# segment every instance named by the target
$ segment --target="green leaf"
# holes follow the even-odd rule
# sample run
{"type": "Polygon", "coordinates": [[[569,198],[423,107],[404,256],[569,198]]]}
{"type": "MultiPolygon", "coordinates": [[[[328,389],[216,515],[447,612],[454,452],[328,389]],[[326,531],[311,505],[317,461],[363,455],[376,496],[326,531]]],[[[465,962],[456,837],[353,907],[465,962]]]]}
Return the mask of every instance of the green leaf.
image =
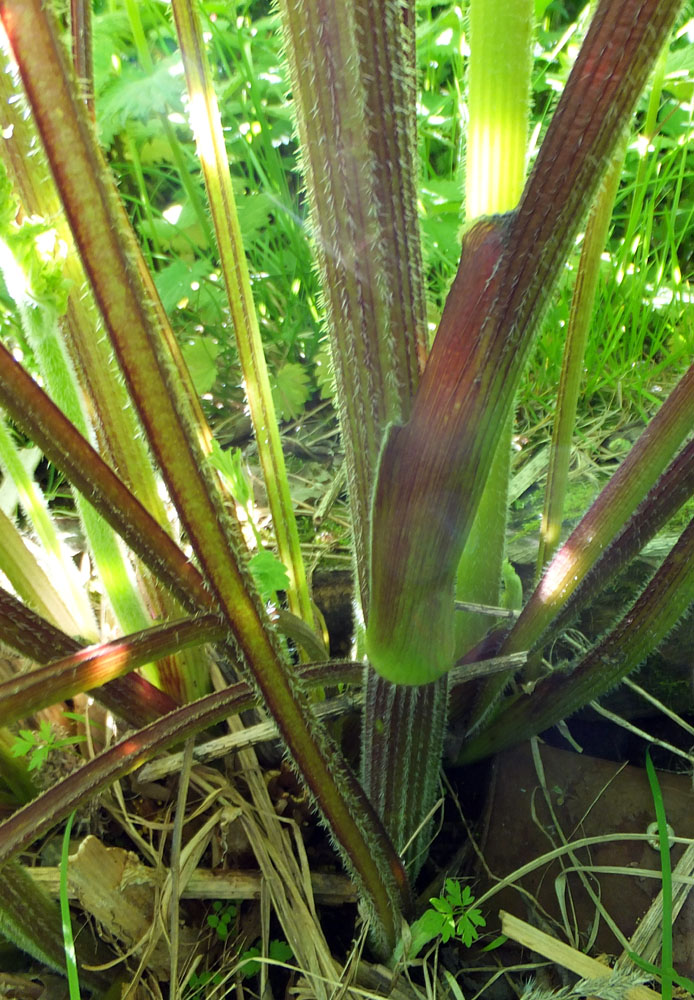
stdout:
{"type": "Polygon", "coordinates": [[[433,908],[440,913],[446,916],[452,916],[452,907],[450,902],[447,898],[433,897],[429,899],[433,908]]]}
{"type": "Polygon", "coordinates": [[[239,448],[222,449],[218,442],[214,439],[210,459],[213,467],[225,477],[234,499],[246,510],[252,500],[252,489],[249,478],[245,470],[242,453],[239,448]]]}
{"type": "Polygon", "coordinates": [[[215,383],[217,375],[216,359],[221,349],[219,344],[210,337],[196,337],[188,340],[182,347],[182,353],[191,376],[196,392],[201,396],[210,391],[215,383]]]}
{"type": "Polygon", "coordinates": [[[478,939],[479,935],[477,928],[479,926],[486,926],[486,922],[479,910],[469,910],[460,917],[456,925],[456,932],[466,946],[470,947],[472,943],[478,939]]]}
{"type": "Polygon", "coordinates": [[[253,960],[256,956],[260,956],[260,949],[256,944],[243,953],[241,958],[244,963],[239,970],[244,978],[249,978],[257,974],[260,970],[260,963],[253,960]]]}
{"type": "Polygon", "coordinates": [[[180,76],[171,73],[180,62],[180,56],[177,52],[158,63],[153,74],[137,65],[125,64],[118,77],[114,77],[109,85],[105,87],[97,106],[97,118],[101,140],[106,146],[110,145],[115,135],[124,130],[128,122],[134,118],[144,120],[182,108],[182,85],[180,76]]]}
{"type": "Polygon", "coordinates": [[[173,262],[156,273],[154,277],[155,284],[165,310],[168,314],[172,314],[183,297],[192,294],[192,284],[200,282],[214,271],[213,265],[206,258],[200,258],[190,262],[178,257],[173,262]]]}
{"type": "Polygon", "coordinates": [[[28,769],[30,772],[41,768],[46,761],[48,756],[49,748],[45,746],[37,746],[32,753],[28,769]]]}
{"type": "Polygon", "coordinates": [[[309,381],[308,375],[303,366],[297,363],[289,362],[277,370],[272,381],[272,396],[277,416],[281,420],[287,420],[296,419],[300,414],[310,394],[309,381]]]}
{"type": "Polygon", "coordinates": [[[488,952],[496,949],[505,943],[508,939],[507,935],[501,934],[496,937],[488,944],[483,947],[482,951],[488,952]]]}
{"type": "Polygon", "coordinates": [[[269,958],[278,962],[287,962],[294,958],[291,947],[285,941],[272,939],[270,942],[269,949],[269,958]]]}
{"type": "Polygon", "coordinates": [[[460,883],[452,879],[445,879],[445,894],[452,907],[460,907],[467,905],[471,902],[469,886],[465,886],[461,897],[462,888],[460,883]]]}
{"type": "Polygon", "coordinates": [[[433,909],[428,909],[412,926],[412,945],[410,951],[411,957],[415,957],[423,946],[440,935],[447,919],[444,915],[433,909]]]}
{"type": "Polygon", "coordinates": [[[250,559],[249,567],[262,598],[266,601],[272,599],[278,590],[286,590],[289,585],[289,579],[286,568],[273,553],[265,549],[261,549],[250,559]]]}
{"type": "Polygon", "coordinates": [[[34,741],[25,738],[17,737],[11,748],[10,752],[13,757],[18,757],[27,755],[34,747],[34,741]]]}

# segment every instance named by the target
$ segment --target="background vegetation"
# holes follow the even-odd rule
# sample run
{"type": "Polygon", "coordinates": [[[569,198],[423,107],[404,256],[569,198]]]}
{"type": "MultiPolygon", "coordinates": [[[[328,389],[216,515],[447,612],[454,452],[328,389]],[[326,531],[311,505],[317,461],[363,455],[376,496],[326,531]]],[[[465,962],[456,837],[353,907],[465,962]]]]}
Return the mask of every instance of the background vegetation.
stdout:
{"type": "MultiPolygon", "coordinates": [[[[232,492],[250,547],[258,552],[251,566],[263,599],[278,602],[288,578],[272,552],[274,543],[202,178],[190,130],[181,61],[168,9],[161,3],[123,1],[96,5],[94,20],[94,103],[99,138],[216,439],[213,460],[232,492]]],[[[310,246],[307,201],[301,178],[277,14],[265,3],[203,3],[200,7],[265,352],[308,565],[350,566],[349,515],[344,499],[342,451],[334,409],[335,391],[324,330],[323,304],[310,246]]],[[[692,224],[693,201],[691,148],[694,66],[688,10],[639,107],[620,182],[608,244],[603,255],[593,327],[585,360],[567,520],[582,512],[690,361],[694,338],[691,320],[692,224]]],[[[428,327],[433,336],[458,262],[465,163],[467,39],[465,13],[457,4],[417,4],[418,124],[421,161],[418,195],[428,297],[428,327]]],[[[566,265],[517,398],[508,554],[517,561],[532,563],[523,545],[537,534],[537,485],[542,483],[581,235],[566,265]]],[[[538,27],[533,66],[530,161],[534,158],[587,27],[589,11],[567,3],[536,4],[538,27]]],[[[59,315],[70,287],[60,272],[61,250],[48,223],[30,220],[20,229],[10,189],[0,235],[32,280],[32,292],[59,315]]],[[[52,754],[86,741],[83,733],[59,737],[45,720],[22,730],[13,747],[19,773],[7,781],[9,802],[32,797],[32,771],[41,771],[52,754]]],[[[75,555],[83,551],[72,498],[60,476],[10,423],[11,437],[75,555]]],[[[32,373],[44,370],[4,262],[0,303],[3,340],[32,373]]],[[[472,897],[453,888],[439,912],[472,937],[484,919],[472,916],[472,897]]],[[[85,559],[81,576],[100,622],[85,625],[84,638],[104,637],[113,625],[108,601],[97,589],[85,559]]],[[[20,472],[3,479],[2,505],[6,515],[24,527],[27,505],[17,506],[20,472]]],[[[221,905],[212,926],[222,939],[221,905]]],[[[210,640],[219,639],[219,626],[208,623],[210,640]]]]}

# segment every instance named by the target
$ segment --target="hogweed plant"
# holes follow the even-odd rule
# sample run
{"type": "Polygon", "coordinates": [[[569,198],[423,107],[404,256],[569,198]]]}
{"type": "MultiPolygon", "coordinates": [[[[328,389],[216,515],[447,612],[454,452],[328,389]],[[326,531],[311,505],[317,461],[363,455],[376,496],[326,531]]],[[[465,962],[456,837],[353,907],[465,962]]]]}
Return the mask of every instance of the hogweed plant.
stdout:
{"type": "MultiPolygon", "coordinates": [[[[11,432],[0,456],[6,480],[24,481],[17,428],[72,485],[112,632],[100,645],[97,619],[55,525],[39,501],[31,517],[69,586],[31,554],[9,518],[0,523],[3,565],[12,589],[0,592],[0,637],[34,663],[36,669],[0,685],[0,720],[4,726],[87,689],[132,728],[128,735],[40,795],[3,750],[3,779],[18,809],[0,825],[0,927],[29,951],[60,968],[60,917],[13,858],[103,789],[159,752],[258,702],[275,721],[288,753],[359,892],[376,954],[391,956],[413,911],[411,883],[423,861],[447,722],[455,719],[462,760],[472,760],[547,727],[617,683],[670,631],[694,598],[694,527],[687,528],[628,614],[577,663],[539,677],[544,647],[691,495],[694,368],[687,371],[589,512],[551,560],[514,626],[489,630],[478,614],[455,608],[500,603],[513,401],[554,286],[678,15],[680,0],[600,0],[526,181],[533,3],[471,0],[466,209],[460,263],[430,347],[418,216],[416,17],[415,0],[280,1],[278,5],[335,382],[352,521],[356,592],[366,630],[358,639],[359,664],[329,661],[310,601],[248,268],[220,117],[197,3],[175,0],[171,4],[210,217],[164,113],[161,130],[203,239],[216,246],[280,558],[286,569],[288,607],[272,621],[249,567],[249,553],[232,498],[216,471],[212,435],[150,271],[151,245],[143,256],[96,136],[91,88],[89,17],[75,16],[72,28],[73,69],[53,11],[40,0],[0,0],[12,63],[3,78],[3,272],[39,384],[4,346],[0,350],[0,400],[11,432]],[[360,775],[354,773],[326,725],[317,719],[312,689],[345,681],[365,688],[360,775]],[[219,646],[226,688],[209,692],[208,643],[219,646]],[[535,689],[509,688],[517,662],[526,658],[535,689]],[[157,483],[160,475],[176,517],[170,518],[157,483]],[[29,111],[16,98],[15,63],[29,111]],[[500,14],[515,25],[498,40],[500,14]],[[293,663],[285,636],[300,650],[293,663]]],[[[136,4],[127,10],[142,64],[153,67],[136,4]]],[[[582,366],[575,349],[566,365],[582,366]]],[[[602,234],[590,244],[599,257],[602,234]]]]}

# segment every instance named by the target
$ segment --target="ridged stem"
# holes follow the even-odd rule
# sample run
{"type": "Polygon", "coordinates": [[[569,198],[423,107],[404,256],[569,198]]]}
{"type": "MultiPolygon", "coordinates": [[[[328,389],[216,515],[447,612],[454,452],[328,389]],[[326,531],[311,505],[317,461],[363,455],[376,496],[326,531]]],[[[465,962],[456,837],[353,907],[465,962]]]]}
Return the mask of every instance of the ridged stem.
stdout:
{"type": "Polygon", "coordinates": [[[328,1],[283,0],[279,3],[301,144],[302,166],[310,197],[312,222],[338,389],[339,413],[346,455],[358,583],[363,604],[368,593],[368,537],[374,472],[385,426],[407,414],[416,381],[424,327],[415,204],[411,111],[402,113],[412,92],[411,45],[404,33],[402,4],[391,0],[384,3],[338,4],[328,1]],[[391,106],[390,99],[403,98],[404,105],[391,106]],[[366,82],[368,73],[375,77],[370,86],[366,82]]]}
{"type": "MultiPolygon", "coordinates": [[[[0,882],[0,934],[41,963],[66,975],[66,958],[60,909],[44,890],[33,881],[29,872],[13,859],[3,867],[0,882]]],[[[84,935],[76,942],[80,976],[83,985],[100,994],[108,988],[110,980],[106,973],[93,971],[87,967],[94,962],[96,955],[87,951],[88,936],[84,935]]]]}
{"type": "MultiPolygon", "coordinates": [[[[531,0],[471,0],[469,11],[468,113],[465,186],[465,214],[468,224],[480,216],[508,212],[518,204],[525,180],[531,79],[534,6],[531,0]],[[502,19],[505,26],[503,32],[498,29],[502,19]]],[[[504,557],[513,425],[513,407],[511,403],[506,424],[500,436],[482,497],[457,569],[456,600],[498,606],[502,566],[504,557]]],[[[488,628],[489,621],[485,616],[468,612],[458,612],[456,616],[456,657],[461,656],[479,640],[488,628]]]]}
{"type": "Polygon", "coordinates": [[[615,537],[663,471],[691,430],[691,416],[694,403],[694,365],[683,377],[648,425],[604,490],[549,564],[544,575],[503,645],[502,654],[532,648],[569,600],[598,558],[615,537]]]}
{"type": "MultiPolygon", "coordinates": [[[[25,213],[49,220],[55,228],[60,244],[67,248],[61,270],[68,286],[67,311],[60,324],[62,340],[70,360],[72,375],[77,379],[90,424],[101,453],[165,529],[170,532],[165,506],[160,496],[149,453],[135,412],[129,404],[127,391],[107,337],[101,335],[101,321],[69,229],[62,213],[58,194],[36,135],[31,117],[22,114],[16,68],[0,74],[0,118],[3,128],[1,140],[3,157],[25,213]]],[[[205,691],[209,682],[207,667],[193,651],[157,663],[157,681],[182,702],[205,691]]],[[[179,614],[181,608],[146,573],[139,579],[150,615],[157,619],[179,614]]],[[[88,42],[87,10],[83,17],[82,42],[88,42]]],[[[84,66],[87,71],[79,80],[82,87],[91,74],[91,67],[84,66]]],[[[88,44],[81,46],[82,58],[88,57],[88,44]]],[[[75,634],[87,635],[87,629],[78,629],[75,634]]],[[[84,6],[75,0],[75,10],[84,6]]]]}

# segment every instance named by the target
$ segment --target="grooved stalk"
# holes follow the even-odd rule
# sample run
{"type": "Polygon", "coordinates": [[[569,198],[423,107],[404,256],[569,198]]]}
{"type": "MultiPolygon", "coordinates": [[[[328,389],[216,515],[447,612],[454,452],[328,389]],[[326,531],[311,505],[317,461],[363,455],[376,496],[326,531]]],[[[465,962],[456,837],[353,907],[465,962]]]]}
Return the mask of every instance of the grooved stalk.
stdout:
{"type": "Polygon", "coordinates": [[[359,5],[335,3],[330,0],[280,0],[280,8],[302,152],[302,165],[311,200],[311,215],[338,390],[339,412],[346,455],[359,589],[364,605],[368,592],[368,537],[374,472],[385,426],[408,412],[422,351],[423,313],[412,157],[411,119],[405,109],[388,107],[388,95],[407,101],[412,89],[407,43],[400,50],[392,41],[406,38],[402,4],[393,0],[359,5]],[[376,77],[371,88],[365,83],[369,72],[376,77]],[[391,66],[398,51],[401,66],[391,66]]]}

